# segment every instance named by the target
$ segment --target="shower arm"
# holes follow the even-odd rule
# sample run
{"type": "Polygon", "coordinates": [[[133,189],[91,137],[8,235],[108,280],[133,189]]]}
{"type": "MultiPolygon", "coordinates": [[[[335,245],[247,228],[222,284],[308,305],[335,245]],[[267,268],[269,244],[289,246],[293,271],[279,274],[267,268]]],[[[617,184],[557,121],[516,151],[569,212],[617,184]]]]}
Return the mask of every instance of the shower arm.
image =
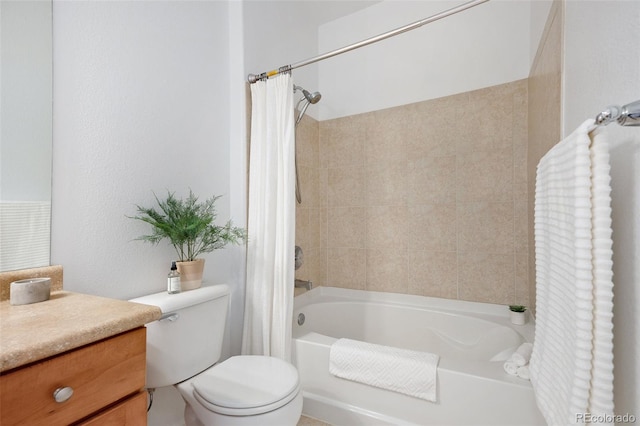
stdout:
{"type": "Polygon", "coordinates": [[[361,47],[386,39],[420,27],[438,20],[463,11],[486,2],[490,0],[471,0],[471,1],[407,25],[384,33],[361,41],[329,52],[317,56],[294,64],[283,66],[278,69],[262,73],[258,75],[252,74],[248,74],[247,81],[252,84],[258,81],[308,65],[361,47]]]}

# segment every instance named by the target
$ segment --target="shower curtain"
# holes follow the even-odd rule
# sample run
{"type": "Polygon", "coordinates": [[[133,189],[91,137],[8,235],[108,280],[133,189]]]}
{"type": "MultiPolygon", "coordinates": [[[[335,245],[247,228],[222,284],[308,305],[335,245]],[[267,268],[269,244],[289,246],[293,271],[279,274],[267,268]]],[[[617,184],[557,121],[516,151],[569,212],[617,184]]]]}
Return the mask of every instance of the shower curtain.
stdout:
{"type": "Polygon", "coordinates": [[[251,85],[252,112],[251,125],[248,224],[247,275],[242,353],[247,354],[274,356],[289,361],[291,356],[291,342],[294,280],[295,216],[294,126],[293,83],[290,74],[282,74],[265,81],[259,81],[251,85]]]}

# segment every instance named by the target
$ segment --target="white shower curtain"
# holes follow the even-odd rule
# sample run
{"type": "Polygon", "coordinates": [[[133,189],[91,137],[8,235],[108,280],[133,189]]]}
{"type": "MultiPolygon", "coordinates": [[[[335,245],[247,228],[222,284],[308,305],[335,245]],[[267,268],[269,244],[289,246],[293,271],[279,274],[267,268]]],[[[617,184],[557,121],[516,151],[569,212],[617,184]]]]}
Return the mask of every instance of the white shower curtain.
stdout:
{"type": "Polygon", "coordinates": [[[295,191],[293,82],[290,74],[283,74],[265,81],[259,81],[251,85],[252,106],[249,189],[247,268],[247,278],[242,353],[274,356],[290,362],[294,278],[295,219],[295,191]]]}

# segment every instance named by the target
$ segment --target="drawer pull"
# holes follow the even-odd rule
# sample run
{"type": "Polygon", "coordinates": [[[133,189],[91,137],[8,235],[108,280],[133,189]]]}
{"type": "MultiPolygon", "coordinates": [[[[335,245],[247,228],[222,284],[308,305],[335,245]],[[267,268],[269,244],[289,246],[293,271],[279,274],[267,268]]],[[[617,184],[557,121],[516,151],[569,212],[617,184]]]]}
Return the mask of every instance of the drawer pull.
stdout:
{"type": "Polygon", "coordinates": [[[74,392],[72,388],[70,387],[63,387],[56,389],[53,393],[54,400],[58,403],[62,403],[70,399],[74,392]]]}

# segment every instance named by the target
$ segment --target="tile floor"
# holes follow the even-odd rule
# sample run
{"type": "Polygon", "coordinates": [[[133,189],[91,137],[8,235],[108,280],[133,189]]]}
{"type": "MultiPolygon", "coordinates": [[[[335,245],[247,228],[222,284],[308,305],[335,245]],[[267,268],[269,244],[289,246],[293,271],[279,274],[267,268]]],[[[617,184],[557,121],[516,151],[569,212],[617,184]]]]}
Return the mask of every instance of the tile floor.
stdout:
{"type": "Polygon", "coordinates": [[[304,416],[302,416],[297,424],[297,426],[332,426],[328,423],[326,423],[316,419],[304,416]]]}

